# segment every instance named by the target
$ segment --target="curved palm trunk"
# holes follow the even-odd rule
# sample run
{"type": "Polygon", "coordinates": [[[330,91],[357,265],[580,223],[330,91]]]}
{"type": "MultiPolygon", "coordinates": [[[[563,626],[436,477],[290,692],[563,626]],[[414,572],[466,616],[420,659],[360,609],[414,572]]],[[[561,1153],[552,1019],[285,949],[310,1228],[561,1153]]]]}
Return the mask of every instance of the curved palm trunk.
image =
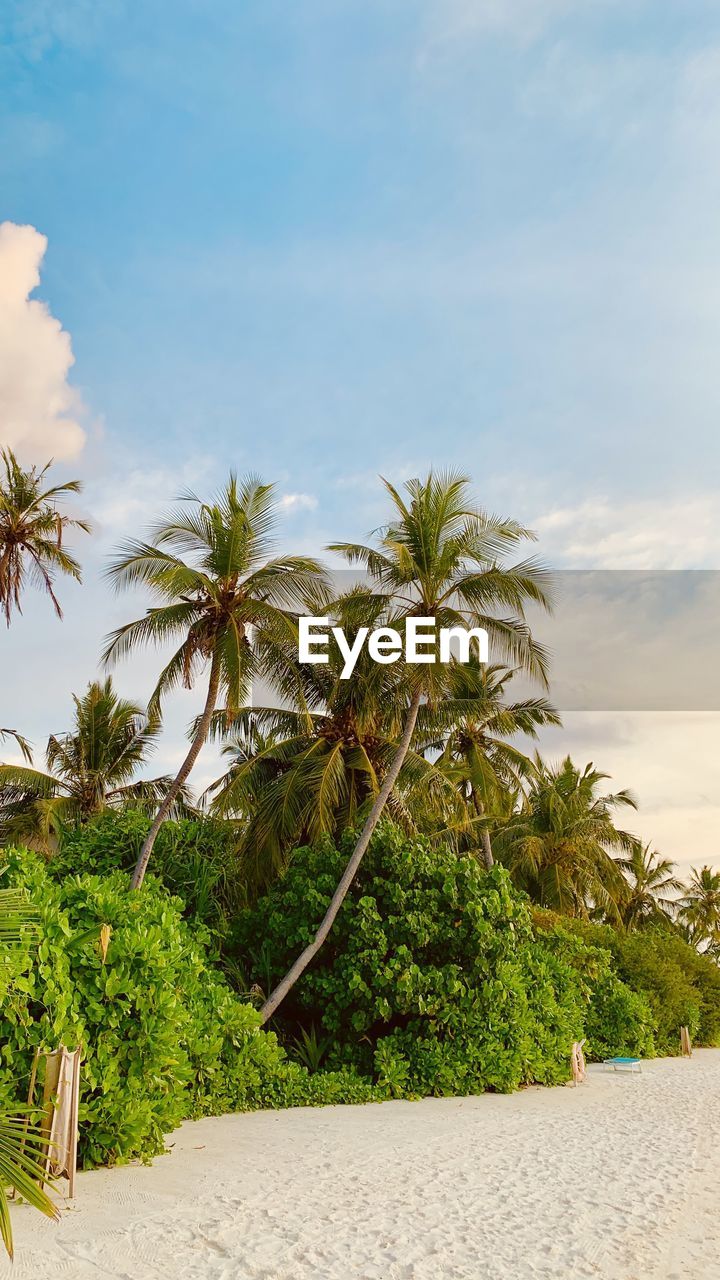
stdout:
{"type": "Polygon", "coordinates": [[[156,838],[176,797],[189,775],[207,738],[218,695],[220,676],[220,665],[219,656],[216,652],[213,656],[205,705],[191,747],[159,808],[140,851],[131,881],[130,889],[138,889],[142,884],[156,838]]]}
{"type": "Polygon", "coordinates": [[[417,717],[421,695],[419,690],[411,701],[398,749],[366,821],[355,848],[332,898],[327,911],[311,943],[305,948],[287,973],[266,1000],[260,1011],[263,1024],[271,1017],[318,952],[330,932],[366,851],[373,833],[392,791],[409,748],[417,717]]]}

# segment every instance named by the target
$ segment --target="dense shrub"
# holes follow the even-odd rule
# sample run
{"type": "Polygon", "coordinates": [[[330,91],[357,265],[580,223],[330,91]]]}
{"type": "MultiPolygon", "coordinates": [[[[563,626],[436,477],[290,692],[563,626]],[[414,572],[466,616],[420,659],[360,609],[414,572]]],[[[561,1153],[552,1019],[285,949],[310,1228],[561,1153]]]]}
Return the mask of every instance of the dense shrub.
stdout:
{"type": "MultiPolygon", "coordinates": [[[[584,1035],[593,966],[606,1013],[592,1029],[599,1047],[610,1046],[614,1022],[618,1038],[611,1046],[613,1052],[638,1045],[651,1048],[652,1023],[647,1006],[611,976],[608,953],[585,947],[585,977],[579,978],[581,942],[574,938],[571,959],[548,937],[534,938],[527,900],[514,890],[503,868],[484,873],[476,861],[406,838],[388,825],[377,834],[325,946],[281,1009],[284,1021],[319,1026],[334,1039],[328,1060],[369,1073],[395,1094],[463,1094],[489,1088],[506,1091],[528,1081],[547,1083],[568,1079],[571,1041],[584,1035]]],[[[296,851],[286,877],[237,923],[236,942],[244,962],[254,965],[254,977],[265,985],[278,979],[311,936],[323,914],[349,853],[350,839],[340,851],[329,845],[296,851]]]]}
{"type": "MultiPolygon", "coordinates": [[[[199,820],[183,820],[163,823],[155,843],[149,870],[169,891],[183,898],[186,915],[207,925],[216,936],[223,937],[229,920],[246,902],[243,870],[238,851],[237,831],[233,824],[206,817],[199,820]]],[[[51,877],[61,881],[69,874],[104,874],[120,869],[130,875],[150,825],[150,818],[140,812],[129,810],[117,813],[107,813],[91,821],[65,831],[58,850],[48,864],[51,877]]]]}
{"type": "Polygon", "coordinates": [[[589,938],[583,938],[567,919],[544,912],[535,912],[536,933],[537,946],[546,946],[553,954],[560,955],[573,972],[572,984],[584,1008],[585,1054],[591,1060],[603,1060],[609,1056],[620,1055],[647,1057],[655,1054],[656,1021],[650,1004],[646,997],[631,989],[617,974],[610,951],[589,938]]]}
{"type": "Polygon", "coordinates": [[[231,992],[220,973],[208,962],[202,928],[191,928],[183,918],[181,901],[150,881],[140,892],[128,893],[125,875],[77,876],[54,882],[39,856],[26,851],[4,850],[5,883],[26,887],[40,915],[39,939],[25,958],[20,951],[0,950],[0,1106],[21,1099],[26,1090],[34,1048],[81,1044],[84,1050],[80,1115],[80,1157],[85,1166],[151,1156],[163,1149],[163,1136],[186,1117],[225,1111],[342,1101],[364,1101],[373,1096],[371,1088],[350,1072],[311,1076],[302,1066],[288,1060],[273,1034],[260,1030],[258,1013],[231,992]],[[101,925],[112,928],[107,954],[102,958],[101,925]]]}
{"type": "Polygon", "coordinates": [[[720,1043],[720,970],[713,961],[694,950],[671,928],[648,928],[634,932],[626,932],[607,926],[572,920],[543,911],[533,912],[536,927],[540,932],[562,930],[565,936],[571,934],[588,945],[604,949],[610,954],[615,971],[620,979],[651,1007],[655,1028],[655,1052],[664,1055],[679,1053],[679,1027],[687,1025],[693,1038],[700,1044],[713,1045],[720,1043]]]}

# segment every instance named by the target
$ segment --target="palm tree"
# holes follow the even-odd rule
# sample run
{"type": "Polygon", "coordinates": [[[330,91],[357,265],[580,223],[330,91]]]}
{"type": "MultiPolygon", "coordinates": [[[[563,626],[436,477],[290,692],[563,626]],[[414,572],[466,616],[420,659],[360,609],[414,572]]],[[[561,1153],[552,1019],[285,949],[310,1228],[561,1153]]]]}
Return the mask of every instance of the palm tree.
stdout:
{"type": "Polygon", "coordinates": [[[710,950],[716,950],[720,945],[720,874],[707,865],[700,868],[692,868],[688,890],[681,902],[680,913],[681,920],[686,924],[690,932],[695,946],[706,944],[710,950]]]}
{"type": "Polygon", "coordinates": [[[152,529],[150,542],[129,541],[107,572],[117,588],[145,585],[159,603],[139,619],[123,626],[110,636],[104,656],[106,662],[120,658],[141,645],[181,641],[161,673],[150,703],[151,712],[158,712],[163,698],[180,684],[190,689],[202,670],[209,670],[204,710],[194,726],[190,748],[158,809],[138,858],[131,882],[133,889],[141,886],[157,834],[187,779],[208,736],[214,711],[222,697],[229,719],[246,703],[253,676],[292,681],[292,672],[286,667],[284,645],[294,640],[297,655],[297,608],[306,607],[325,579],[319,563],[307,557],[283,556],[269,559],[277,508],[272,487],[251,476],[239,483],[233,473],[225,487],[212,503],[204,503],[192,493],[184,496],[181,507],[152,529]]]}
{"type": "Polygon", "coordinates": [[[49,738],[46,750],[47,773],[19,765],[0,765],[0,837],[6,840],[23,840],[49,852],[60,830],[68,824],[85,821],[107,809],[155,806],[167,793],[173,779],[168,777],[134,780],[155,747],[161,724],[157,715],[148,716],[141,706],[117,696],[110,677],[103,682],[92,682],[82,697],[74,696],[75,722],[72,731],[49,738]]]}
{"type": "MultiPolygon", "coordinates": [[[[212,731],[226,736],[223,754],[230,764],[227,770],[206,792],[214,815],[244,820],[243,852],[246,860],[253,860],[256,885],[279,873],[291,849],[325,835],[336,837],[365,817],[394,758],[407,704],[406,672],[401,663],[386,666],[372,660],[366,647],[362,650],[351,679],[341,679],[345,659],[331,637],[327,664],[297,664],[305,711],[257,706],[242,708],[227,726],[222,714],[215,718],[212,731]]],[[[388,804],[393,817],[408,830],[416,830],[412,798],[420,795],[447,819],[456,814],[461,797],[442,771],[419,751],[408,750],[388,804]]],[[[333,611],[351,644],[359,626],[377,627],[382,619],[382,602],[366,588],[358,587],[334,604],[333,611]]]]}
{"type": "MultiPolygon", "coordinates": [[[[531,533],[514,521],[489,517],[471,503],[468,479],[460,474],[431,472],[426,479],[407,481],[404,496],[387,481],[383,481],[394,508],[392,520],[377,532],[375,546],[352,543],[333,544],[329,549],[343,555],[351,566],[360,566],[368,573],[371,587],[382,601],[387,625],[403,631],[414,618],[433,619],[437,627],[483,627],[499,655],[544,680],[546,676],[545,654],[533,641],[523,613],[529,600],[548,608],[547,574],[531,560],[506,568],[499,561],[531,533]],[[510,609],[511,617],[497,617],[500,609],[510,609]]],[[[365,853],[374,830],[393,791],[410,747],[422,699],[434,707],[446,693],[446,666],[432,663],[404,667],[404,706],[402,731],[354,850],[316,934],[263,1005],[261,1016],[267,1021],[317,953],[329,933],[365,853]]]]}
{"type": "Polygon", "coordinates": [[[20,612],[22,594],[28,579],[45,590],[52,602],[58,617],[62,618],[62,609],[54,591],[54,581],[57,573],[62,573],[81,581],[81,573],[79,563],[63,546],[64,535],[68,529],[79,529],[89,534],[91,528],[86,521],[61,514],[57,505],[66,495],[81,492],[81,483],[76,480],[45,488],[45,479],[51,463],[42,468],[23,470],[12,451],[4,448],[0,453],[5,474],[0,479],[0,606],[9,627],[13,608],[20,612]]]}
{"type": "Polygon", "coordinates": [[[463,847],[479,838],[485,867],[490,870],[494,863],[489,825],[493,817],[509,818],[508,807],[523,781],[534,774],[534,763],[519,747],[509,740],[518,735],[536,739],[539,727],[560,724],[559,714],[544,697],[528,698],[515,702],[506,701],[506,690],[516,673],[500,664],[483,665],[474,659],[468,665],[454,664],[448,672],[448,694],[438,708],[422,708],[417,722],[420,749],[440,751],[439,766],[458,789],[468,811],[468,820],[458,831],[463,847]]]}
{"type": "Polygon", "coordinates": [[[509,869],[516,884],[540,906],[587,919],[595,908],[617,919],[620,907],[628,895],[628,887],[615,854],[628,858],[635,846],[635,837],[615,826],[613,815],[615,809],[626,807],[636,808],[636,802],[627,790],[612,794],[598,794],[598,788],[608,775],[597,772],[590,763],[581,772],[568,757],[555,770],[536,758],[536,775],[530,782],[519,811],[497,835],[495,844],[497,856],[509,869]]]}
{"type": "Polygon", "coordinates": [[[622,923],[630,930],[654,921],[671,919],[677,903],[677,896],[683,888],[682,883],[673,875],[674,865],[669,859],[662,859],[650,844],[643,845],[638,842],[627,859],[622,860],[621,864],[629,884],[629,893],[621,907],[622,923]]]}

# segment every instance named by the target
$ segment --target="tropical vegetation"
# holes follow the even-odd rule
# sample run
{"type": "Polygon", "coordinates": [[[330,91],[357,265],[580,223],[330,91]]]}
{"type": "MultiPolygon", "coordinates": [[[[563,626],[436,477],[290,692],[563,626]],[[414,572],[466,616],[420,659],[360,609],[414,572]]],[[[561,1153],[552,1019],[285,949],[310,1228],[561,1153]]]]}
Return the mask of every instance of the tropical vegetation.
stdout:
{"type": "MultiPolygon", "coordinates": [[[[7,1108],[0,1104],[0,1237],[10,1258],[14,1255],[12,1226],[5,1189],[10,1188],[33,1207],[52,1219],[58,1216],[56,1206],[43,1188],[44,1172],[40,1144],[42,1136],[25,1110],[12,1102],[7,1108]]],[[[24,891],[7,887],[0,890],[0,1004],[4,1004],[8,992],[10,971],[25,968],[30,954],[29,944],[34,935],[38,912],[29,902],[24,891]]],[[[18,1088],[15,1079],[13,1093],[18,1088]]]]}
{"type": "Polygon", "coordinates": [[[81,483],[75,480],[48,486],[46,481],[50,463],[40,468],[23,469],[11,449],[3,449],[0,454],[4,474],[0,474],[0,608],[9,627],[13,610],[21,611],[22,597],[28,583],[39,586],[49,597],[58,617],[62,617],[62,609],[55,591],[55,576],[62,574],[81,581],[81,573],[79,563],[63,544],[68,531],[77,529],[89,533],[91,528],[86,520],[61,512],[61,505],[67,496],[81,492],[81,483]]]}
{"type": "MultiPolygon", "coordinates": [[[[37,1046],[83,1043],[80,1156],[85,1165],[151,1158],[180,1119],[227,1110],[507,1089],[568,1079],[572,1041],[585,1038],[590,1057],[678,1052],[681,1026],[703,1044],[720,1044],[720,872],[703,865],[683,884],[672,863],[630,831],[636,800],[592,763],[546,761],[536,748],[544,729],[561,725],[552,701],[548,656],[530,628],[529,612],[552,608],[551,580],[544,566],[518,551],[533,535],[518,522],[482,512],[463,475],[435,473],[399,488],[384,482],[390,516],[367,544],[337,542],[328,549],[352,570],[353,585],[342,587],[315,557],[284,555],[275,544],[278,504],[273,486],[232,475],[215,498],[187,494],[148,534],[123,546],[107,570],[114,587],[148,593],[148,610],[109,635],[103,659],[111,664],[149,645],[162,652],[149,705],[121,697],[106,672],[73,698],[74,724],[48,738],[42,770],[20,728],[0,730],[16,758],[0,765],[0,870],[6,887],[37,914],[35,935],[0,936],[0,1115],[18,1115],[37,1046]],[[303,614],[325,617],[353,642],[377,627],[405,635],[420,622],[486,630],[493,661],[453,654],[447,663],[376,662],[362,646],[351,680],[335,637],[323,662],[299,660],[299,618],[303,614]],[[188,748],[175,774],[148,778],[150,756],[161,745],[166,701],[179,686],[202,688],[204,707],[190,727],[188,748]],[[190,792],[192,771],[209,741],[220,744],[223,772],[199,797],[190,792]]],[[[64,536],[89,527],[59,510],[78,482],[49,486],[45,468],[25,470],[6,452],[0,486],[0,605],[9,624],[33,581],[54,596],[55,574],[81,575],[64,536]]],[[[7,1182],[14,1121],[0,1131],[0,1178],[7,1182]]]]}
{"type": "MultiPolygon", "coordinates": [[[[117,696],[110,677],[102,682],[92,682],[82,696],[73,695],[75,725],[70,732],[50,736],[45,750],[47,773],[25,765],[0,765],[0,840],[21,841],[49,852],[56,847],[60,832],[67,827],[80,824],[106,810],[130,807],[155,810],[172,786],[171,777],[136,778],[151,755],[161,731],[159,715],[148,714],[140,705],[117,696]]],[[[176,816],[189,808],[185,791],[177,792],[169,816],[176,816]]]]}

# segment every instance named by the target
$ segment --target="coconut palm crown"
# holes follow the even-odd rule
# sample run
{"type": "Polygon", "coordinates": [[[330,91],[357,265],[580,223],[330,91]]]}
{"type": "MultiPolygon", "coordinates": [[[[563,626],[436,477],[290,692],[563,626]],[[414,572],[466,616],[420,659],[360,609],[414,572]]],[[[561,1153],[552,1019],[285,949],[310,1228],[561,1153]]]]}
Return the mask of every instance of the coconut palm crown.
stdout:
{"type": "Polygon", "coordinates": [[[661,858],[651,845],[638,842],[627,859],[620,861],[629,885],[629,892],[621,910],[623,924],[628,928],[636,928],[648,923],[671,919],[677,905],[683,886],[681,882],[674,874],[674,865],[670,860],[661,858]]]}
{"type": "Polygon", "coordinates": [[[90,526],[85,520],[68,516],[59,510],[59,504],[67,495],[80,493],[81,483],[75,480],[47,487],[45,479],[52,463],[40,468],[23,469],[11,449],[3,449],[0,453],[3,473],[0,477],[0,608],[9,627],[13,610],[22,611],[22,595],[28,582],[41,588],[49,596],[58,617],[62,618],[62,609],[54,589],[55,578],[60,573],[81,581],[80,564],[63,544],[66,533],[73,528],[90,533],[90,526]]]}
{"type": "MultiPolygon", "coordinates": [[[[50,736],[46,750],[46,773],[27,766],[0,764],[0,835],[7,840],[23,840],[45,851],[50,851],[63,828],[89,819],[108,809],[131,807],[153,810],[169,789],[171,777],[137,778],[155,748],[161,725],[157,715],[148,715],[140,705],[117,696],[110,679],[90,684],[83,696],[74,696],[75,722],[72,731],[50,736]]],[[[184,811],[183,796],[175,816],[184,811]]]]}
{"type": "MultiPolygon", "coordinates": [[[[327,834],[338,839],[342,831],[363,821],[394,758],[407,709],[406,669],[401,662],[387,665],[373,661],[366,646],[361,652],[351,679],[341,678],[345,659],[331,635],[325,664],[299,663],[297,668],[305,710],[253,705],[242,709],[228,726],[222,713],[215,720],[212,731],[226,737],[223,752],[229,768],[205,793],[216,816],[244,819],[243,849],[250,876],[257,881],[281,871],[291,849],[327,834]]],[[[436,764],[411,746],[404,760],[395,789],[387,804],[393,818],[408,831],[416,831],[417,801],[431,802],[437,815],[457,807],[461,797],[436,764]]],[[[383,622],[382,602],[365,587],[358,587],[330,606],[349,643],[354,641],[359,624],[374,628],[383,622]]]]}
{"type": "Polygon", "coordinates": [[[222,491],[208,504],[192,493],[183,496],[177,509],[152,529],[148,541],[128,541],[108,569],[108,576],[117,589],[145,587],[157,602],[140,618],[121,627],[109,637],[103,660],[112,662],[145,645],[176,646],[160,675],[148,707],[158,712],[165,697],[178,686],[192,687],[202,670],[209,672],[204,710],[194,726],[191,747],[156,815],[140,854],[132,882],[136,889],[142,882],[155,839],[177,795],[187,779],[207,737],[216,707],[222,704],[229,719],[248,701],[252,679],[261,675],[271,682],[282,675],[288,680],[285,645],[291,640],[297,655],[297,610],[308,605],[324,582],[323,570],[316,560],[306,557],[272,554],[278,506],[272,485],[263,484],[254,475],[239,482],[233,473],[222,491]]]}
{"type": "Polygon", "coordinates": [[[466,821],[447,835],[453,835],[460,851],[469,852],[479,846],[487,869],[493,866],[493,858],[490,831],[494,821],[508,819],[522,782],[535,774],[534,762],[513,739],[520,737],[535,739],[541,726],[561,724],[559,714],[544,696],[527,696],[512,702],[507,696],[516,673],[500,664],[482,664],[474,657],[468,664],[455,663],[448,670],[447,696],[437,708],[423,707],[419,712],[417,738],[420,749],[440,752],[438,765],[458,791],[466,807],[466,821]]]}
{"type": "Polygon", "coordinates": [[[700,868],[692,868],[687,891],[681,902],[680,915],[681,919],[688,928],[694,945],[705,944],[714,954],[720,950],[720,872],[707,865],[700,868]]]}
{"type": "Polygon", "coordinates": [[[636,802],[628,790],[601,795],[598,788],[608,777],[589,764],[581,771],[568,757],[555,769],[537,757],[535,777],[531,779],[518,811],[496,837],[495,847],[498,857],[510,870],[516,884],[542,907],[588,919],[596,907],[617,920],[628,893],[628,887],[619,861],[632,855],[637,837],[615,826],[614,811],[625,807],[636,808],[636,802]]]}

